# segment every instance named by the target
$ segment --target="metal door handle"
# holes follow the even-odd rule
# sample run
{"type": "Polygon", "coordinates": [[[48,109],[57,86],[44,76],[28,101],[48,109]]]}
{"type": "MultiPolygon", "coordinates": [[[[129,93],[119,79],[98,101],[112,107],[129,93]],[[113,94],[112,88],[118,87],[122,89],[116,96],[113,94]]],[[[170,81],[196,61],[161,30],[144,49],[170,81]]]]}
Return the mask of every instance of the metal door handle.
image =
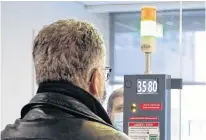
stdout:
{"type": "Polygon", "coordinates": [[[188,123],[188,136],[191,136],[191,120],[189,120],[188,123]]]}

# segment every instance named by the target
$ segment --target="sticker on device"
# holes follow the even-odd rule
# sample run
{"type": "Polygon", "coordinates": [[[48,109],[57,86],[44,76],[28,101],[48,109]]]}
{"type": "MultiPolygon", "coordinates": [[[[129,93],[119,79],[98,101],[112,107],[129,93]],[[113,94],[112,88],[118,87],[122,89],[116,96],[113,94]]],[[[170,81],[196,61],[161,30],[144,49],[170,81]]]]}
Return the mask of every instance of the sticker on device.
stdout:
{"type": "Polygon", "coordinates": [[[133,116],[128,118],[130,119],[128,120],[159,120],[159,117],[155,116],[133,116]]]}
{"type": "Polygon", "coordinates": [[[159,103],[143,103],[145,104],[140,104],[140,109],[143,110],[162,110],[162,105],[159,103]]]}
{"type": "Polygon", "coordinates": [[[159,123],[157,122],[129,122],[128,127],[128,135],[131,139],[136,140],[159,140],[160,134],[159,123]]]}

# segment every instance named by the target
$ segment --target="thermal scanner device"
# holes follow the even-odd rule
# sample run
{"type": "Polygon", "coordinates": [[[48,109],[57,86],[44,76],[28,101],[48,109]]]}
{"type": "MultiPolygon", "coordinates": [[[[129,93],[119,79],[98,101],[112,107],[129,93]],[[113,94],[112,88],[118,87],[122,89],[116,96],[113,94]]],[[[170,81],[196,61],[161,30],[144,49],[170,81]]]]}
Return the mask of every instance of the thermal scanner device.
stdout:
{"type": "Polygon", "coordinates": [[[143,7],[141,10],[141,49],[145,54],[146,65],[146,69],[144,74],[130,75],[124,75],[124,102],[123,131],[133,140],[171,140],[171,129],[170,131],[171,123],[171,89],[182,89],[182,79],[172,79],[170,75],[164,74],[151,74],[151,70],[150,66],[151,60],[151,54],[155,52],[156,36],[156,7],[143,7]]]}

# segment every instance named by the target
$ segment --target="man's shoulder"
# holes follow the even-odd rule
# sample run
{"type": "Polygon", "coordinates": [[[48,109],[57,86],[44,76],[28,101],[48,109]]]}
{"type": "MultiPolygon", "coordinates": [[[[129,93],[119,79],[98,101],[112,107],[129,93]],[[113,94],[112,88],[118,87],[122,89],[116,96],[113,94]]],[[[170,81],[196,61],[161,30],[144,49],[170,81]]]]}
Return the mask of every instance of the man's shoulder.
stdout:
{"type": "Polygon", "coordinates": [[[98,136],[98,140],[108,140],[106,139],[111,140],[131,140],[127,135],[122,132],[115,129],[106,125],[96,122],[86,121],[84,124],[83,129],[84,127],[84,132],[88,133],[89,134],[94,134],[94,138],[96,136],[98,136]]]}
{"type": "Polygon", "coordinates": [[[18,120],[15,124],[11,125],[8,125],[1,133],[1,139],[4,140],[8,140],[6,139],[11,138],[10,140],[13,138],[17,139],[22,140],[21,138],[34,139],[45,139],[60,140],[58,139],[65,140],[71,139],[74,140],[76,139],[81,140],[130,140],[125,134],[111,127],[98,122],[90,121],[82,119],[72,118],[68,119],[66,119],[53,121],[49,123],[48,121],[30,122],[23,122],[18,120]]]}

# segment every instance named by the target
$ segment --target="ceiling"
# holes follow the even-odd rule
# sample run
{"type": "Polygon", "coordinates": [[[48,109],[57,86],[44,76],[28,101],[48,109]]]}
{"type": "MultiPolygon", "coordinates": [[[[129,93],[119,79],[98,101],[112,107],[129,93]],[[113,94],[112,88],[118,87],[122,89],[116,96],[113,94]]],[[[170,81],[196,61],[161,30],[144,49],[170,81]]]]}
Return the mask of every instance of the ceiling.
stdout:
{"type": "Polygon", "coordinates": [[[107,13],[126,12],[131,12],[140,11],[142,6],[155,6],[157,9],[157,11],[164,10],[169,10],[180,9],[180,8],[182,5],[182,9],[205,9],[206,5],[206,2],[202,1],[183,1],[181,5],[180,1],[147,1],[144,0],[140,1],[84,1],[78,2],[84,5],[86,10],[87,10],[94,13],[107,13]]]}
{"type": "Polygon", "coordinates": [[[101,5],[111,5],[126,4],[134,4],[138,2],[132,1],[81,1],[81,3],[88,6],[101,5]]]}

